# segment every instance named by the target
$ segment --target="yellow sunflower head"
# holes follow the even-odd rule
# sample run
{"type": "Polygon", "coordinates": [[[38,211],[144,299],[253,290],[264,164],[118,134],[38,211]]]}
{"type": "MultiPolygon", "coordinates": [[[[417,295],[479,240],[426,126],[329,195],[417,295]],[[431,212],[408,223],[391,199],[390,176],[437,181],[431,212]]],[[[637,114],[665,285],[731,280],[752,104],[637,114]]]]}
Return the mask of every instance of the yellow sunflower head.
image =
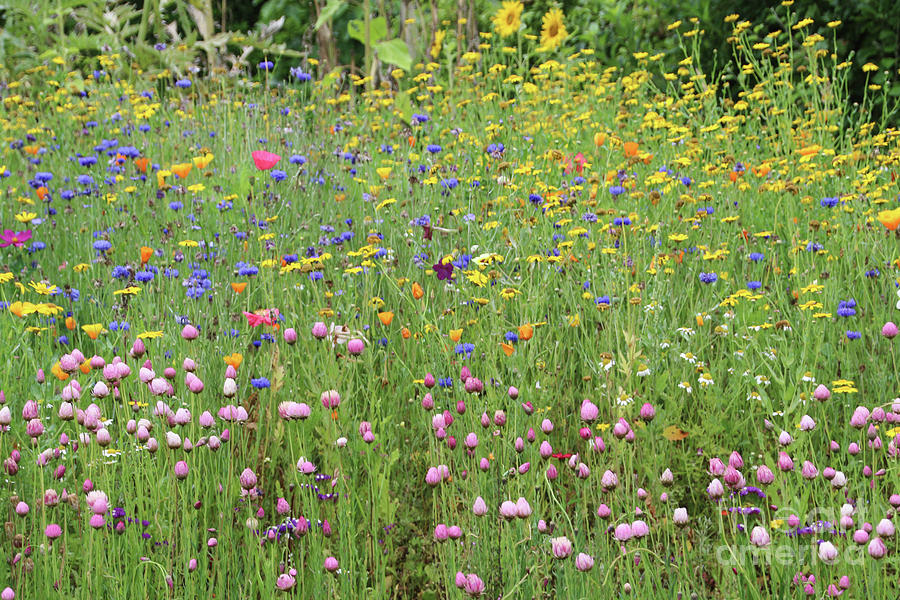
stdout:
{"type": "Polygon", "coordinates": [[[551,50],[556,48],[560,45],[567,35],[567,33],[564,22],[564,16],[561,10],[554,8],[547,12],[543,17],[542,22],[543,24],[541,34],[541,46],[546,50],[551,50]]]}
{"type": "Polygon", "coordinates": [[[513,1],[504,1],[500,10],[498,11],[493,20],[495,31],[502,37],[507,37],[516,33],[519,29],[521,25],[521,20],[520,18],[524,8],[521,2],[515,0],[513,1]]]}

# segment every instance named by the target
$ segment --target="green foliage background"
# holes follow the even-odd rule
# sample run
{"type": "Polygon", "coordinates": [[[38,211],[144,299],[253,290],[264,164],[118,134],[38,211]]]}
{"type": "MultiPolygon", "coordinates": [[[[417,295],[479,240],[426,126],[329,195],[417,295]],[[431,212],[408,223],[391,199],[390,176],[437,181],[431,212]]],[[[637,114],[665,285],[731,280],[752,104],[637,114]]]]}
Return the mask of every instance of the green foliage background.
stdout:
{"type": "MultiPolygon", "coordinates": [[[[318,58],[329,71],[336,67],[360,72],[365,64],[365,46],[347,33],[350,21],[364,18],[364,0],[247,0],[191,0],[183,3],[170,0],[6,0],[0,2],[0,62],[4,63],[3,76],[8,80],[62,52],[68,57],[78,55],[89,59],[105,50],[126,48],[143,68],[182,72],[193,66],[205,69],[216,66],[234,69],[255,64],[265,57],[318,58]],[[160,64],[160,55],[151,51],[154,43],[183,43],[196,52],[184,54],[178,64],[160,64]],[[315,29],[316,19],[329,4],[340,5],[322,32],[315,29]],[[208,14],[214,30],[204,33],[204,25],[194,16],[208,14]],[[247,51],[246,39],[237,32],[248,33],[253,47],[247,51]]],[[[522,20],[525,31],[539,35],[542,15],[553,6],[564,10],[569,47],[595,49],[601,64],[628,69],[635,66],[634,53],[642,51],[663,52],[677,60],[681,56],[677,38],[665,29],[672,21],[697,18],[703,30],[699,63],[705,73],[723,72],[728,81],[736,67],[728,40],[730,28],[722,21],[738,7],[731,0],[688,0],[681,2],[654,0],[525,0],[522,20]]],[[[813,27],[825,31],[828,21],[842,21],[837,31],[838,54],[858,66],[874,60],[881,69],[867,80],[862,70],[854,68],[849,82],[850,102],[862,102],[866,84],[886,84],[898,73],[900,49],[900,16],[891,0],[864,0],[857,2],[798,0],[790,7],[798,14],[816,19],[813,27]]],[[[372,0],[367,3],[371,18],[386,18],[389,38],[406,39],[413,62],[425,60],[436,30],[442,29],[449,33],[445,42],[474,49],[480,41],[476,32],[492,30],[491,19],[502,3],[494,0],[435,0],[431,2],[395,0],[372,0]],[[459,18],[475,17],[467,27],[458,25],[459,18]],[[403,21],[413,19],[409,32],[403,21]]],[[[761,2],[740,5],[740,20],[750,20],[756,33],[785,28],[775,11],[779,2],[761,2]]],[[[277,60],[274,78],[287,79],[292,62],[277,60]]],[[[888,94],[898,96],[900,88],[893,88],[888,94]]]]}

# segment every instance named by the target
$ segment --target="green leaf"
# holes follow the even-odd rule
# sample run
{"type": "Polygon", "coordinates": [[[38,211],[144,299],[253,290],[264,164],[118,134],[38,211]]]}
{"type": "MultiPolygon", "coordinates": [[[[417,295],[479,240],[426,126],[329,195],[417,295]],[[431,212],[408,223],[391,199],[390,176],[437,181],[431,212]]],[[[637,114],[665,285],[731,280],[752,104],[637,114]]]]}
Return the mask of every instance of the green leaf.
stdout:
{"type": "Polygon", "coordinates": [[[410,124],[412,119],[413,109],[412,103],[408,92],[401,91],[394,95],[394,106],[405,123],[410,124]]]}
{"type": "MultiPolygon", "coordinates": [[[[369,33],[370,38],[369,43],[374,45],[387,37],[387,23],[383,16],[370,20],[369,33]]],[[[366,44],[365,35],[365,22],[361,19],[354,19],[348,22],[348,34],[351,38],[356,40],[363,44],[366,44]]]]}
{"type": "Polygon", "coordinates": [[[342,0],[329,0],[328,2],[322,11],[314,26],[314,31],[318,31],[325,23],[333,18],[343,11],[347,4],[342,0]]]}
{"type": "Polygon", "coordinates": [[[386,63],[394,65],[408,72],[412,67],[412,58],[410,57],[409,50],[405,42],[399,38],[375,44],[375,49],[380,60],[386,63]]]}

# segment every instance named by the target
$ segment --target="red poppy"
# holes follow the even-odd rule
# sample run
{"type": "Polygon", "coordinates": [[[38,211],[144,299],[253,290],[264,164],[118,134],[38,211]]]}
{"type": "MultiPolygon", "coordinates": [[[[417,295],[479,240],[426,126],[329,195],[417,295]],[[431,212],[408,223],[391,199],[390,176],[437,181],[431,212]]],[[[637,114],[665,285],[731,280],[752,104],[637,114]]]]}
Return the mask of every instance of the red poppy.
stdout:
{"type": "Polygon", "coordinates": [[[252,157],[257,168],[264,171],[273,168],[281,158],[281,156],[267,151],[260,150],[252,152],[252,157]]]}
{"type": "Polygon", "coordinates": [[[565,460],[571,458],[572,454],[570,453],[554,453],[551,457],[561,460],[565,460]]]}

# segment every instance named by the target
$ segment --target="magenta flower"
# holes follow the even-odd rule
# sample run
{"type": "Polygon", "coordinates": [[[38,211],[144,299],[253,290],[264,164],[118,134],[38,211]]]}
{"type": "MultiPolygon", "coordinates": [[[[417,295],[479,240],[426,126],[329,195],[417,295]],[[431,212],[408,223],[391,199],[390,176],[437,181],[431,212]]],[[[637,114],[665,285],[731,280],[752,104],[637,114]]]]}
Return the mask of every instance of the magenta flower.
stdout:
{"type": "Polygon", "coordinates": [[[252,152],[252,157],[257,168],[264,171],[273,168],[281,158],[281,156],[267,151],[259,150],[252,152]]]}
{"type": "Polygon", "coordinates": [[[0,248],[11,246],[22,247],[24,243],[30,240],[32,235],[32,230],[27,230],[19,232],[15,232],[11,230],[3,230],[2,234],[0,234],[0,248]]]}

